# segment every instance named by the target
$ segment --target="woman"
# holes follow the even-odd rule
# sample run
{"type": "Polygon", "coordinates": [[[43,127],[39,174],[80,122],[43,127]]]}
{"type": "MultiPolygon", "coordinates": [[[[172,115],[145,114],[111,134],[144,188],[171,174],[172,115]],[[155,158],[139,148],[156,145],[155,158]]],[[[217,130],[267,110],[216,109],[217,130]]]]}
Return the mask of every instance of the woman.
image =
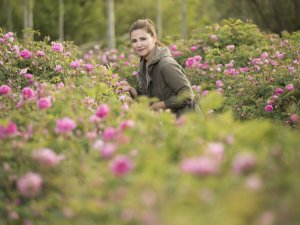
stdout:
{"type": "Polygon", "coordinates": [[[133,23],[130,29],[130,36],[132,47],[140,58],[139,69],[137,79],[137,89],[135,89],[127,83],[123,88],[124,91],[129,91],[130,95],[134,98],[140,95],[145,95],[151,98],[156,98],[160,101],[153,102],[150,107],[154,111],[160,110],[169,109],[178,116],[189,110],[194,109],[195,103],[193,92],[191,86],[184,73],[181,67],[173,58],[168,48],[163,46],[158,39],[153,22],[149,19],[140,19],[133,23]]]}

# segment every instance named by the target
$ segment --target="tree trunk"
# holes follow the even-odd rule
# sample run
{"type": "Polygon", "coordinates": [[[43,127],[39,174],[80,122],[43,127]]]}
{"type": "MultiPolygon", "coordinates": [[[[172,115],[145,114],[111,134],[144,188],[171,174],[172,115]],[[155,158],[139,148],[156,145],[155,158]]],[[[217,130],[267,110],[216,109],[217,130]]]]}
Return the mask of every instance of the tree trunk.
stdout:
{"type": "MultiPolygon", "coordinates": [[[[24,29],[28,28],[28,23],[29,25],[28,18],[28,0],[23,0],[23,27],[24,29]]],[[[24,31],[24,33],[24,38],[26,35],[24,31]]]]}
{"type": "Polygon", "coordinates": [[[161,39],[162,35],[162,23],[161,10],[161,6],[160,2],[162,1],[158,0],[157,1],[157,8],[156,15],[157,31],[159,39],[161,39]]]}
{"type": "Polygon", "coordinates": [[[33,40],[33,32],[32,34],[33,26],[33,10],[34,0],[23,0],[23,7],[24,15],[23,13],[24,25],[24,31],[23,36],[26,40],[27,39],[33,40]]]}
{"type": "Polygon", "coordinates": [[[114,49],[116,48],[115,31],[115,27],[114,10],[114,0],[107,0],[107,5],[108,23],[108,27],[107,25],[108,31],[107,29],[108,37],[108,41],[107,39],[108,44],[108,48],[110,49],[114,49]]]}
{"type": "Polygon", "coordinates": [[[64,40],[64,4],[63,0],[58,0],[59,10],[59,27],[58,25],[59,29],[58,31],[59,37],[59,39],[62,43],[64,40]]]}
{"type": "Polygon", "coordinates": [[[186,36],[186,0],[181,0],[181,36],[183,40],[186,36]]]}
{"type": "Polygon", "coordinates": [[[33,29],[33,10],[34,0],[29,0],[28,5],[28,10],[29,8],[28,13],[28,27],[31,29],[33,29]]]}
{"type": "Polygon", "coordinates": [[[6,11],[7,21],[8,31],[13,31],[13,27],[12,14],[12,8],[11,1],[9,0],[5,0],[4,3],[4,8],[5,8],[7,12],[6,11]]]}

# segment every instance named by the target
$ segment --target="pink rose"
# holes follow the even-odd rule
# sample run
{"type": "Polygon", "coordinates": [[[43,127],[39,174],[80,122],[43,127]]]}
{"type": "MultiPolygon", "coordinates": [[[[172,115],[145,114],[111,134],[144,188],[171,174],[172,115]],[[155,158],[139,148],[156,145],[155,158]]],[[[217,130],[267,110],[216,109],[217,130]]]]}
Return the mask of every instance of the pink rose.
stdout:
{"type": "Polygon", "coordinates": [[[75,69],[79,67],[80,65],[80,61],[76,60],[72,62],[71,61],[70,67],[71,65],[71,68],[75,69]]]}
{"type": "Polygon", "coordinates": [[[16,135],[18,133],[18,129],[16,124],[15,123],[10,121],[6,127],[0,125],[0,138],[4,139],[8,136],[12,137],[16,135]]]}
{"type": "Polygon", "coordinates": [[[121,177],[126,175],[133,170],[133,166],[134,168],[132,161],[126,156],[121,155],[119,156],[118,156],[111,162],[110,167],[111,172],[115,175],[121,177]]]}
{"type": "Polygon", "coordinates": [[[56,127],[55,131],[58,133],[68,133],[72,131],[72,130],[76,128],[76,123],[71,119],[67,117],[65,117],[56,121],[56,127]]]}
{"type": "Polygon", "coordinates": [[[38,174],[32,172],[28,172],[27,174],[21,177],[17,180],[17,187],[22,196],[30,198],[35,197],[40,193],[42,184],[43,182],[42,177],[38,174]]]}
{"type": "Polygon", "coordinates": [[[280,95],[284,93],[284,90],[281,88],[278,87],[275,89],[275,93],[278,95],[280,95]]]}
{"type": "Polygon", "coordinates": [[[115,152],[117,148],[118,147],[114,144],[110,143],[106,143],[102,145],[100,149],[100,154],[103,159],[108,159],[112,157],[115,152]]]}
{"type": "Polygon", "coordinates": [[[203,58],[199,55],[197,55],[193,57],[196,62],[200,62],[202,59],[203,58]]]}
{"type": "Polygon", "coordinates": [[[7,85],[1,85],[0,88],[0,95],[7,95],[11,92],[11,88],[7,85]]]}
{"type": "Polygon", "coordinates": [[[286,85],[285,89],[288,91],[294,91],[294,88],[292,84],[287,84],[289,85],[286,85]]]}
{"type": "Polygon", "coordinates": [[[211,175],[217,174],[219,171],[219,164],[214,160],[210,158],[206,157],[196,157],[198,158],[194,158],[184,159],[181,163],[181,170],[184,172],[189,173],[194,175],[198,175],[202,176],[211,175]]]}
{"type": "Polygon", "coordinates": [[[216,87],[219,88],[223,87],[223,82],[221,80],[217,80],[215,83],[216,87]]]}
{"type": "Polygon", "coordinates": [[[292,114],[290,115],[290,119],[293,123],[297,123],[299,120],[299,118],[297,114],[292,114]]]}
{"type": "Polygon", "coordinates": [[[194,58],[192,57],[191,57],[187,59],[185,63],[185,64],[187,68],[191,68],[195,62],[194,58]]]}
{"type": "Polygon", "coordinates": [[[37,103],[39,109],[46,109],[51,107],[52,106],[51,97],[48,97],[44,98],[40,98],[37,103]]]}
{"type": "Polygon", "coordinates": [[[234,51],[235,49],[235,45],[229,45],[225,47],[227,48],[226,49],[230,52],[234,51]]]}
{"type": "Polygon", "coordinates": [[[62,82],[61,82],[57,84],[57,88],[63,88],[64,87],[64,83],[62,82]]]}
{"type": "Polygon", "coordinates": [[[271,104],[267,104],[264,109],[265,109],[265,111],[269,112],[273,111],[273,106],[271,104]]]}
{"type": "Polygon", "coordinates": [[[29,87],[25,87],[24,89],[23,87],[22,94],[23,99],[30,99],[34,98],[35,94],[33,90],[29,87]]]}
{"type": "Polygon", "coordinates": [[[52,46],[52,50],[56,52],[62,52],[63,50],[63,45],[60,43],[53,43],[52,46]]]}
{"type": "Polygon", "coordinates": [[[96,116],[102,119],[106,118],[108,115],[110,111],[109,107],[107,106],[109,105],[103,104],[99,106],[96,111],[96,116]]]}
{"type": "Polygon", "coordinates": [[[46,148],[33,152],[32,157],[37,163],[43,166],[52,167],[53,167],[59,164],[62,159],[63,161],[64,157],[65,156],[59,155],[58,155],[53,151],[51,149],[46,148]]]}
{"type": "Polygon", "coordinates": [[[117,131],[116,129],[112,127],[109,127],[105,129],[103,133],[103,139],[104,141],[108,141],[114,139],[116,137],[117,131]]]}
{"type": "Polygon", "coordinates": [[[260,57],[260,58],[265,59],[267,59],[269,57],[267,52],[263,52],[260,57]]]}
{"type": "Polygon", "coordinates": [[[54,70],[56,71],[54,72],[61,73],[63,69],[61,65],[56,65],[54,70]]]}
{"type": "Polygon", "coordinates": [[[39,49],[36,53],[38,57],[42,57],[46,55],[45,54],[43,51],[40,50],[39,49]]]}
{"type": "Polygon", "coordinates": [[[197,51],[198,47],[196,46],[191,46],[190,50],[191,48],[191,51],[197,51]]]}
{"type": "Polygon", "coordinates": [[[87,72],[91,72],[93,69],[93,65],[91,64],[85,64],[85,68],[87,72]]]}
{"type": "Polygon", "coordinates": [[[172,51],[177,51],[177,47],[174,43],[173,46],[172,44],[170,48],[171,50],[172,51]]]}
{"type": "Polygon", "coordinates": [[[210,34],[210,39],[215,42],[219,40],[219,37],[218,39],[217,35],[212,34],[211,36],[210,34]]]}
{"type": "Polygon", "coordinates": [[[30,50],[25,49],[20,52],[20,56],[25,59],[31,58],[33,54],[31,53],[33,52],[28,51],[30,50]]]}
{"type": "Polygon", "coordinates": [[[29,73],[26,73],[25,76],[25,78],[31,80],[33,76],[33,75],[29,73]]]}

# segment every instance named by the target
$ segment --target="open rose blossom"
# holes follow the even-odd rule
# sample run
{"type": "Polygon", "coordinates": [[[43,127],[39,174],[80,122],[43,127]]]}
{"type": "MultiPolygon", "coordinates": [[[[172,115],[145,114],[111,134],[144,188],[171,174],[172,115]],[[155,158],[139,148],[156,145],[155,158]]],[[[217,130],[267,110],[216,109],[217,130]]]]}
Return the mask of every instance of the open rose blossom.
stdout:
{"type": "Polygon", "coordinates": [[[35,94],[35,92],[29,87],[24,87],[22,90],[22,95],[23,99],[30,99],[34,98],[35,94]]]}
{"type": "Polygon", "coordinates": [[[70,64],[71,68],[75,69],[79,67],[80,67],[81,63],[80,65],[80,61],[76,60],[74,62],[73,60],[70,64]]]}
{"type": "Polygon", "coordinates": [[[7,95],[11,92],[11,88],[7,85],[1,85],[0,88],[0,95],[7,95]]]}
{"type": "Polygon", "coordinates": [[[113,127],[109,127],[105,129],[102,135],[103,140],[105,141],[109,141],[115,138],[118,133],[117,129],[116,129],[113,127]]]}
{"type": "Polygon", "coordinates": [[[93,68],[93,65],[91,64],[85,64],[85,66],[84,66],[87,72],[92,72],[93,68]]]}
{"type": "Polygon", "coordinates": [[[43,181],[41,176],[38,174],[32,172],[28,172],[27,174],[21,177],[17,180],[17,187],[22,196],[26,197],[31,198],[35,197],[40,193],[43,181]]]}
{"type": "Polygon", "coordinates": [[[50,167],[54,167],[60,163],[60,161],[64,159],[64,156],[60,155],[57,155],[53,150],[46,148],[38,150],[34,152],[33,151],[32,157],[37,163],[43,166],[50,167]]]}
{"type": "Polygon", "coordinates": [[[126,175],[132,171],[134,166],[133,167],[133,163],[127,156],[119,155],[111,162],[110,167],[111,172],[115,175],[121,177],[126,175]]]}
{"type": "Polygon", "coordinates": [[[216,87],[218,88],[222,88],[223,86],[223,82],[221,80],[217,80],[215,83],[216,87]]]}
{"type": "Polygon", "coordinates": [[[104,145],[103,143],[103,147],[102,145],[100,149],[100,154],[103,159],[110,159],[116,151],[117,147],[117,145],[112,143],[105,143],[104,145]]]}
{"type": "Polygon", "coordinates": [[[25,59],[31,58],[33,54],[33,53],[26,49],[25,49],[20,52],[20,56],[25,59]]]}
{"type": "Polygon", "coordinates": [[[226,49],[230,52],[234,51],[235,49],[235,45],[229,45],[225,47],[227,48],[226,49]]]}
{"type": "Polygon", "coordinates": [[[52,106],[51,97],[47,97],[43,98],[40,98],[37,103],[38,107],[41,111],[41,109],[46,109],[51,107],[52,106]]]}
{"type": "Polygon", "coordinates": [[[290,116],[290,120],[294,123],[298,123],[299,119],[298,115],[296,114],[291,114],[290,116]]]}
{"type": "Polygon", "coordinates": [[[192,158],[184,159],[181,163],[181,169],[183,172],[191,174],[196,175],[204,176],[217,174],[219,171],[219,163],[215,160],[212,159],[208,157],[195,157],[197,158],[192,158]]]}
{"type": "Polygon", "coordinates": [[[70,133],[72,130],[76,128],[76,123],[71,119],[67,117],[65,117],[56,121],[56,127],[55,131],[58,133],[70,133]]]}
{"type": "Polygon", "coordinates": [[[271,104],[267,104],[264,109],[265,109],[266,112],[270,112],[273,111],[273,106],[271,104]]]}
{"type": "Polygon", "coordinates": [[[42,57],[46,55],[45,54],[43,51],[39,50],[36,52],[36,54],[38,57],[42,57]]]}
{"type": "Polygon", "coordinates": [[[291,84],[287,84],[289,85],[286,85],[285,89],[288,91],[294,91],[294,86],[291,84]]]}
{"type": "Polygon", "coordinates": [[[218,35],[213,34],[211,35],[210,36],[210,40],[214,41],[214,42],[219,40],[220,39],[216,36],[218,35]]]}
{"type": "Polygon", "coordinates": [[[18,131],[17,125],[13,122],[10,121],[6,127],[1,125],[0,126],[0,138],[5,139],[7,138],[5,137],[12,137],[16,135],[17,135],[18,131]]]}
{"type": "Polygon", "coordinates": [[[56,52],[63,52],[63,45],[60,43],[53,43],[52,46],[52,50],[56,52]]]}
{"type": "Polygon", "coordinates": [[[275,90],[276,95],[280,95],[284,93],[284,90],[281,88],[277,87],[275,90]]]}
{"type": "Polygon", "coordinates": [[[96,116],[102,119],[106,118],[108,115],[110,111],[109,107],[107,106],[109,105],[103,104],[99,106],[96,111],[96,116]]]}

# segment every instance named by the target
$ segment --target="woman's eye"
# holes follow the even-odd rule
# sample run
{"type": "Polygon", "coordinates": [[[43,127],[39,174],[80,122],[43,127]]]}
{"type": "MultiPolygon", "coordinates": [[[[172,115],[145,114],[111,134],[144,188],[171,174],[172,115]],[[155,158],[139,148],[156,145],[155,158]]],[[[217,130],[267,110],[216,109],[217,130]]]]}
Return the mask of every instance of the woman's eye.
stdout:
{"type": "Polygon", "coordinates": [[[148,38],[141,38],[142,41],[146,40],[148,38]]]}

